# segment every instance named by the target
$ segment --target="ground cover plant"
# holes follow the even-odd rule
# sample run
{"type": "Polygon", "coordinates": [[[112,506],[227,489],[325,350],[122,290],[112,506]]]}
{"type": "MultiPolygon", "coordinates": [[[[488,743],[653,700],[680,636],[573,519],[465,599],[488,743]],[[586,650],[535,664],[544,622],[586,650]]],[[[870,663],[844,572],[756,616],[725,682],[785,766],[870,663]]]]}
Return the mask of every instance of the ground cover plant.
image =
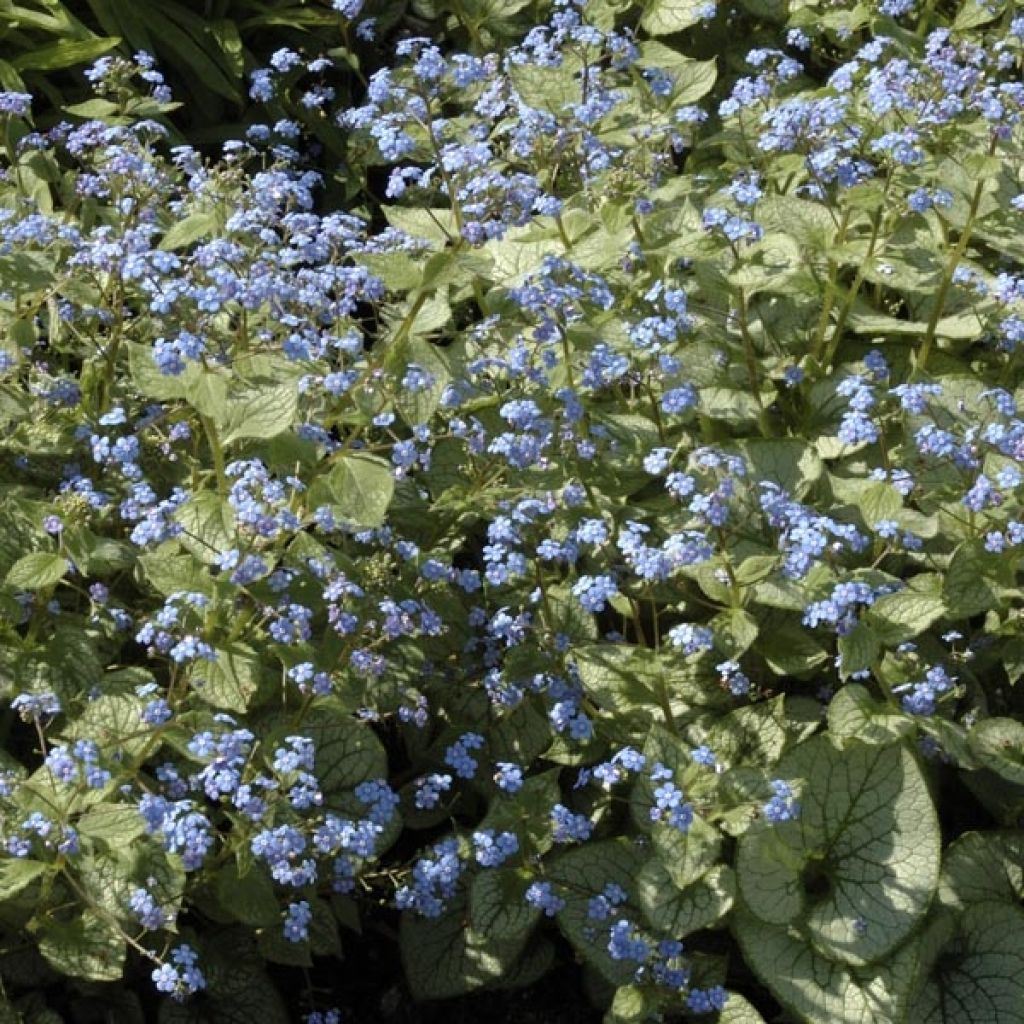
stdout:
{"type": "MultiPolygon", "coordinates": [[[[505,5],[506,35],[487,28],[487,4],[437,5],[437,38],[395,31],[393,60],[349,103],[324,82],[335,58],[282,47],[247,82],[266,115],[214,154],[179,141],[164,73],[149,54],[105,55],[86,72],[96,96],[46,128],[33,123],[30,93],[0,92],[5,163],[0,181],[0,728],[0,1020],[334,1022],[360,1019],[351,997],[365,946],[387,944],[397,1000],[431,1001],[526,987],[572,968],[596,1020],[989,1024],[1024,1020],[1022,627],[1024,254],[1024,21],[1011,4],[747,4],[739,14],[682,0],[505,5]]],[[[355,34],[361,5],[336,1],[334,14],[355,34]]]]}

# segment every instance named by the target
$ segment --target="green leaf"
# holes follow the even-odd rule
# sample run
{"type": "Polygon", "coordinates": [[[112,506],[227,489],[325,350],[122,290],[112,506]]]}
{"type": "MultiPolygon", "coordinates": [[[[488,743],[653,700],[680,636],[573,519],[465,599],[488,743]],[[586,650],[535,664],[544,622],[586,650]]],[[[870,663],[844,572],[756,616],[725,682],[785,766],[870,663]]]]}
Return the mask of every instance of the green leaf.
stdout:
{"type": "Polygon", "coordinates": [[[10,899],[29,886],[45,872],[47,865],[38,861],[16,858],[11,858],[0,861],[0,900],[10,899]]]}
{"type": "Polygon", "coordinates": [[[969,747],[980,763],[1011,783],[1024,786],[1024,725],[1014,719],[997,717],[982,720],[969,732],[969,747]]]}
{"type": "Polygon", "coordinates": [[[1005,7],[1005,3],[1000,0],[967,0],[959,6],[954,23],[954,29],[960,31],[977,27],[992,22],[1001,14],[1005,7]]]}
{"type": "Polygon", "coordinates": [[[672,77],[673,87],[670,95],[673,105],[692,104],[710,92],[717,78],[716,60],[698,61],[655,40],[646,40],[640,44],[640,56],[635,66],[645,69],[657,69],[668,73],[672,77]]]}
{"type": "Polygon", "coordinates": [[[939,897],[943,904],[958,909],[991,901],[999,901],[1012,905],[1019,904],[1024,897],[1024,831],[1016,830],[965,833],[946,850],[940,883],[939,897]]]}
{"type": "Polygon", "coordinates": [[[718,1016],[716,1024],[765,1024],[764,1019],[750,1003],[742,996],[734,992],[730,992],[725,1006],[718,1016]]]}
{"type": "Polygon", "coordinates": [[[822,475],[823,464],[815,449],[804,441],[796,439],[750,439],[738,446],[750,467],[749,479],[752,485],[760,481],[767,481],[779,485],[797,499],[801,498],[822,475]]]}
{"type": "MultiPolygon", "coordinates": [[[[706,822],[699,814],[695,813],[690,828],[684,833],[667,824],[658,824],[653,827],[652,838],[657,861],[665,869],[673,885],[680,890],[687,890],[708,873],[721,855],[721,838],[717,830],[706,822]]],[[[647,809],[654,801],[647,800],[647,809]]]]}
{"type": "Polygon", "coordinates": [[[716,721],[709,731],[705,741],[715,752],[720,761],[727,766],[754,764],[771,765],[778,761],[786,742],[785,718],[782,695],[774,698],[736,709],[716,721]]]}
{"type": "Polygon", "coordinates": [[[881,747],[852,742],[841,751],[824,734],[806,741],[784,756],[774,771],[783,779],[802,780],[800,820],[773,825],[766,822],[756,825],[739,841],[737,871],[740,890],[748,909],[767,923],[798,925],[806,940],[834,959],[861,966],[885,955],[910,933],[929,904],[938,880],[940,835],[938,824],[927,786],[914,757],[901,744],[881,747]]]}
{"type": "Polygon", "coordinates": [[[209,491],[199,491],[175,511],[175,518],[184,529],[177,539],[194,556],[208,565],[215,564],[219,555],[236,547],[237,537],[233,512],[231,506],[217,494],[209,491]]]}
{"type": "Polygon", "coordinates": [[[327,485],[337,505],[338,514],[354,525],[365,528],[378,527],[384,523],[395,488],[395,481],[391,467],[387,462],[374,456],[359,454],[348,454],[338,460],[327,478],[327,485]]]}
{"type": "Polygon", "coordinates": [[[69,569],[69,562],[59,554],[47,552],[34,552],[19,558],[10,569],[5,580],[6,585],[20,589],[33,590],[43,589],[55,585],[62,579],[69,569]]]}
{"type": "Polygon", "coordinates": [[[881,655],[882,649],[881,641],[875,631],[866,623],[862,621],[857,623],[851,631],[838,638],[837,647],[841,659],[839,668],[842,679],[847,679],[852,675],[872,668],[881,655]]]}
{"type": "Polygon", "coordinates": [[[968,618],[992,608],[998,601],[997,591],[991,580],[1000,561],[999,556],[987,554],[977,542],[965,542],[957,548],[944,575],[943,594],[950,618],[968,618]]]}
{"type": "Polygon", "coordinates": [[[560,800],[559,768],[552,768],[526,778],[522,787],[515,795],[498,794],[491,802],[486,815],[479,825],[480,829],[492,829],[496,832],[509,831],[517,832],[521,847],[540,853],[545,853],[552,848],[550,808],[560,800]]]}
{"type": "Polygon", "coordinates": [[[215,887],[217,898],[223,909],[237,920],[252,927],[279,927],[282,916],[281,908],[275,895],[273,886],[261,866],[253,865],[244,874],[240,874],[237,863],[228,863],[217,873],[215,887]]]}
{"type": "Polygon", "coordinates": [[[922,588],[918,590],[916,577],[903,590],[879,598],[866,612],[865,621],[876,630],[884,643],[897,644],[914,638],[948,613],[940,594],[927,592],[922,588]]]}
{"type": "Polygon", "coordinates": [[[470,919],[473,929],[486,939],[510,938],[531,930],[540,918],[540,911],[525,902],[524,893],[529,884],[530,878],[517,869],[508,868],[484,869],[474,877],[469,888],[469,903],[470,919]]]}
{"type": "Polygon", "coordinates": [[[952,934],[938,956],[935,968],[911,1007],[909,1018],[916,1024],[991,1024],[995,1022],[1020,1022],[1024,1017],[1024,912],[1019,907],[997,902],[981,902],[970,906],[952,919],[952,934]]]}
{"type": "Polygon", "coordinates": [[[691,27],[701,20],[700,12],[706,5],[700,0],[647,0],[641,20],[641,26],[649,33],[654,36],[671,34],[691,27]]]}
{"type": "Polygon", "coordinates": [[[708,692],[706,685],[699,682],[694,669],[676,660],[672,662],[652,652],[621,644],[587,644],[573,648],[573,658],[585,690],[602,707],[624,714],[639,712],[656,715],[662,721],[664,717],[662,694],[667,693],[674,713],[682,713],[692,704],[721,704],[718,694],[708,692]]]}
{"type": "Polygon", "coordinates": [[[717,647],[732,660],[739,659],[757,639],[759,629],[757,621],[750,613],[740,608],[730,608],[720,613],[711,620],[710,625],[714,633],[717,647]]]}
{"type": "Polygon", "coordinates": [[[19,54],[11,59],[11,66],[20,71],[53,71],[88,63],[117,47],[122,41],[117,37],[76,40],[68,39],[19,54]]]}
{"type": "Polygon", "coordinates": [[[126,846],[145,832],[145,822],[135,805],[109,804],[101,804],[92,808],[78,820],[76,827],[81,835],[91,839],[100,839],[109,844],[120,846],[126,846]]]}
{"type": "Polygon", "coordinates": [[[912,939],[875,965],[858,968],[827,959],[793,929],[764,923],[748,912],[740,911],[733,918],[734,930],[746,962],[780,1002],[800,1019],[817,1024],[890,1024],[904,1020],[908,1000],[920,976],[921,952],[919,939],[912,939]]]}
{"type": "Polygon", "coordinates": [[[914,730],[914,722],[909,716],[873,699],[866,688],[858,684],[849,683],[842,687],[829,704],[828,715],[829,732],[838,747],[845,746],[847,742],[856,741],[876,745],[889,744],[914,730]]]}
{"type": "Polygon", "coordinates": [[[605,979],[616,985],[625,985],[633,979],[636,967],[610,957],[588,914],[589,900],[600,894],[609,883],[619,884],[627,893],[633,892],[635,879],[645,859],[645,854],[626,838],[592,842],[550,860],[546,877],[554,884],[555,892],[566,901],[566,907],[556,915],[559,926],[583,959],[598,969],[605,979]]]}
{"type": "Polygon", "coordinates": [[[290,429],[297,416],[298,404],[297,389],[289,384],[276,387],[249,391],[237,397],[230,398],[221,412],[221,422],[224,428],[222,443],[229,444],[242,439],[267,439],[272,438],[290,429]]]}
{"type": "Polygon", "coordinates": [[[510,968],[523,949],[528,932],[503,940],[484,937],[466,922],[466,898],[461,892],[440,917],[429,919],[408,913],[402,915],[399,934],[400,949],[406,978],[414,998],[418,1000],[450,998],[464,994],[499,981],[510,968]]]}
{"type": "MultiPolygon", "coordinates": [[[[387,777],[387,758],[381,743],[369,726],[327,704],[313,706],[301,724],[302,734],[313,740],[315,748],[315,775],[320,781],[326,807],[334,805],[339,797],[347,795],[362,781],[387,777]]],[[[356,804],[362,812],[364,805],[356,804]]]]}
{"type": "Polygon", "coordinates": [[[208,985],[200,998],[183,1003],[166,1000],[160,1006],[159,1024],[284,1024],[288,1024],[292,1019],[280,994],[265,972],[265,966],[250,935],[244,928],[223,930],[213,941],[208,941],[200,947],[200,966],[208,985]]]}
{"type": "Polygon", "coordinates": [[[718,865],[683,890],[676,892],[668,871],[656,860],[651,860],[643,866],[635,882],[636,899],[652,927],[679,940],[692,932],[713,925],[727,914],[733,904],[735,892],[735,879],[732,871],[727,865],[718,865]]]}
{"type": "MultiPolygon", "coordinates": [[[[87,703],[81,715],[67,727],[66,736],[71,739],[92,739],[108,754],[125,754],[133,756],[145,749],[150,743],[150,732],[144,726],[140,717],[144,702],[134,694],[120,693],[106,693],[87,703]]],[[[146,681],[153,680],[150,675],[146,681]]]]}
{"type": "Polygon", "coordinates": [[[220,222],[219,218],[211,212],[203,211],[198,211],[172,223],[161,239],[159,248],[163,250],[174,250],[188,247],[198,240],[211,234],[218,229],[220,222]]]}
{"type": "Polygon", "coordinates": [[[261,673],[259,657],[256,651],[242,644],[235,644],[228,648],[216,649],[216,662],[199,661],[195,663],[192,672],[192,686],[197,694],[208,703],[218,708],[243,713],[248,709],[250,700],[257,690],[261,673]]]}
{"type": "Polygon", "coordinates": [[[91,911],[87,910],[69,922],[46,921],[39,930],[39,949],[46,960],[61,974],[92,981],[118,981],[122,976],[126,948],[124,940],[115,926],[91,911]]]}

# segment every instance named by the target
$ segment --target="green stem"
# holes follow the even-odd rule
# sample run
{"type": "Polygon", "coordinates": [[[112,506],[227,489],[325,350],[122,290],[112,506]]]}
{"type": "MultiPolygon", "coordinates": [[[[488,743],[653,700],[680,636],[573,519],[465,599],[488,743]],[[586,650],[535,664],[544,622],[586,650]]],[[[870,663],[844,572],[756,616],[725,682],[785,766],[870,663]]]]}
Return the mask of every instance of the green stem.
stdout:
{"type": "MultiPolygon", "coordinates": [[[[915,370],[920,373],[924,372],[934,343],[937,327],[954,274],[969,244],[980,204],[984,191],[985,177],[979,174],[979,179],[972,197],[966,221],[955,246],[945,267],[925,333],[915,361],[915,370]]],[[[996,147],[996,138],[994,135],[987,155],[993,155],[996,147]]]]}
{"type": "Polygon", "coordinates": [[[750,335],[748,323],[748,308],[744,292],[741,287],[737,292],[738,320],[750,385],[751,390],[758,406],[758,426],[763,437],[771,437],[771,431],[761,394],[760,387],[759,365],[752,336],[750,335]]]}
{"type": "Polygon", "coordinates": [[[210,448],[219,495],[223,498],[227,497],[228,487],[225,469],[225,462],[223,450],[216,427],[212,419],[202,414],[198,415],[210,448]]]}
{"type": "Polygon", "coordinates": [[[881,228],[883,218],[880,210],[875,216],[866,256],[859,267],[842,306],[826,350],[820,365],[825,368],[830,364],[836,353],[848,318],[865,277],[865,268],[873,257],[881,228]]]}
{"type": "MultiPolygon", "coordinates": [[[[821,311],[815,333],[815,337],[812,349],[812,355],[816,362],[820,359],[821,351],[825,344],[825,338],[833,305],[835,300],[838,277],[838,262],[830,257],[828,261],[829,273],[821,311]]],[[[837,247],[844,244],[852,210],[848,208],[844,211],[834,243],[837,247]]]]}

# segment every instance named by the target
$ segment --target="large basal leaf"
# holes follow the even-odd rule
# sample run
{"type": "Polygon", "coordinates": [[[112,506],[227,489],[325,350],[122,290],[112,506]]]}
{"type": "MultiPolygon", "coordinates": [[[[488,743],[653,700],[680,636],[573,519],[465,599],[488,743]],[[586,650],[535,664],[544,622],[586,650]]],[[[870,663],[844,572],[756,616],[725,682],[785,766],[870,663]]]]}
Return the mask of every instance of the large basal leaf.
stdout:
{"type": "Polygon", "coordinates": [[[485,939],[510,938],[531,930],[541,916],[541,911],[527,904],[523,896],[530,880],[519,869],[508,868],[482,870],[473,879],[469,888],[469,910],[472,927],[485,939]]]}
{"type": "Polygon", "coordinates": [[[777,999],[799,1019],[815,1024],[894,1024],[905,1019],[907,1003],[918,982],[922,967],[921,943],[915,937],[875,965],[859,968],[833,961],[821,955],[793,928],[763,923],[748,912],[741,911],[734,917],[734,930],[746,961],[777,999]]]}
{"type": "Polygon", "coordinates": [[[287,1024],[292,1019],[279,993],[267,974],[250,936],[244,930],[230,929],[200,947],[200,966],[208,985],[200,996],[183,1003],[166,1000],[160,1006],[159,1024],[283,1024],[287,1024]]]}
{"type": "Polygon", "coordinates": [[[49,921],[41,926],[38,937],[40,951],[48,962],[60,973],[91,981],[115,981],[121,979],[126,949],[125,942],[117,928],[104,918],[86,909],[81,915],[68,922],[49,921]]]}
{"type": "Polygon", "coordinates": [[[889,744],[912,731],[914,724],[910,716],[873,699],[866,687],[851,683],[842,687],[829,704],[828,721],[830,735],[840,747],[851,741],[858,741],[870,744],[889,744]]]}
{"type": "Polygon", "coordinates": [[[529,933],[524,931],[504,939],[485,938],[466,922],[467,908],[464,894],[459,894],[440,917],[429,919],[410,914],[403,915],[399,934],[401,954],[407,981],[416,999],[438,999],[455,997],[499,981],[520,955],[529,933]]]}
{"type": "Polygon", "coordinates": [[[588,915],[589,900],[599,895],[610,882],[619,885],[632,897],[636,889],[636,878],[646,858],[643,850],[625,838],[590,843],[550,861],[547,878],[554,883],[555,891],[565,900],[566,906],[556,916],[561,929],[583,959],[596,967],[607,980],[619,986],[631,981],[635,973],[635,964],[611,958],[607,952],[607,928],[595,923],[588,915]]]}
{"type": "Polygon", "coordinates": [[[994,900],[1017,905],[1024,897],[1024,831],[971,832],[963,835],[947,849],[944,859],[938,897],[943,904],[957,908],[994,900]]]}
{"type": "Polygon", "coordinates": [[[878,747],[853,742],[839,751],[824,734],[808,740],[783,757],[775,771],[780,778],[802,781],[800,819],[776,825],[758,823],[740,842],[737,861],[739,887],[749,911],[768,924],[793,925],[804,937],[804,942],[835,958],[858,966],[882,958],[908,935],[927,908],[938,882],[940,838],[938,822],[924,778],[913,755],[900,744],[878,747]]]}
{"type": "Polygon", "coordinates": [[[982,720],[969,733],[969,743],[971,751],[982,765],[1015,785],[1024,785],[1024,725],[1013,719],[1000,717],[982,720]]]}
{"type": "Polygon", "coordinates": [[[326,807],[350,813],[365,812],[365,806],[352,797],[352,791],[360,782],[387,777],[387,757],[383,747],[371,728],[328,702],[322,702],[312,707],[299,724],[291,716],[275,715],[267,720],[267,726],[275,731],[299,732],[313,741],[315,750],[315,775],[319,780],[326,807]]]}
{"type": "Polygon", "coordinates": [[[1024,912],[1019,907],[997,902],[979,902],[952,918],[949,938],[939,953],[932,971],[910,1009],[908,1020],[916,1024],[1019,1024],[1024,1018],[1024,912]]]}
{"type": "Polygon", "coordinates": [[[732,870],[726,865],[718,865],[683,890],[677,890],[669,873],[658,860],[652,859],[643,866],[635,881],[636,897],[651,927],[675,939],[681,939],[691,932],[714,925],[731,909],[735,894],[735,880],[732,870]]]}

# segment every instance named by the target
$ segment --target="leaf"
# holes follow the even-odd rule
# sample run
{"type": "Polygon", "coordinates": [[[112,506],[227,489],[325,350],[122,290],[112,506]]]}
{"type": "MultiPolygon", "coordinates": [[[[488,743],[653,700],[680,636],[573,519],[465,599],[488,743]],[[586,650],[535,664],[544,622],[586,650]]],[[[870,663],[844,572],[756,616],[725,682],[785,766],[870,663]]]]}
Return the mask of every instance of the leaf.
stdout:
{"type": "Polygon", "coordinates": [[[254,927],[280,927],[282,912],[275,895],[273,886],[261,866],[253,865],[242,875],[236,862],[232,862],[221,868],[216,877],[215,890],[220,906],[238,921],[254,927]]]}
{"type": "Polygon", "coordinates": [[[891,743],[914,730],[914,722],[909,716],[873,699],[866,688],[858,684],[848,683],[839,690],[830,703],[828,711],[829,734],[840,748],[850,741],[857,741],[869,744],[880,745],[891,743]]]}
{"type": "MultiPolygon", "coordinates": [[[[70,724],[65,733],[71,739],[91,739],[103,748],[105,752],[114,755],[125,754],[133,756],[139,753],[149,745],[151,737],[148,729],[144,727],[140,716],[143,706],[143,700],[133,694],[121,693],[106,693],[88,702],[80,716],[70,724]]],[[[147,676],[145,681],[151,681],[153,677],[147,676]]]]}
{"type": "Polygon", "coordinates": [[[954,933],[939,955],[935,968],[911,1007],[910,1018],[915,1024],[992,1024],[996,1022],[1020,1022],[1024,1015],[1024,912],[1019,907],[997,902],[982,902],[969,906],[954,918],[954,933]]]}
{"type": "Polygon", "coordinates": [[[720,703],[719,695],[707,692],[707,687],[699,682],[693,670],[678,662],[672,663],[651,652],[620,644],[587,644],[573,648],[573,659],[586,692],[601,706],[623,714],[641,711],[664,719],[662,692],[666,693],[676,714],[686,710],[690,703],[702,705],[720,703]]]}
{"type": "Polygon", "coordinates": [[[216,649],[216,662],[202,660],[195,662],[192,671],[192,685],[196,693],[209,704],[230,711],[244,713],[248,708],[250,699],[257,691],[261,672],[259,658],[256,651],[242,644],[235,644],[228,648],[216,649]]]}
{"type": "Polygon", "coordinates": [[[792,928],[766,924],[747,912],[734,913],[734,930],[746,962],[780,1002],[802,1020],[819,1024],[890,1024],[905,1019],[906,1006],[921,971],[921,952],[919,939],[912,939],[877,964],[861,968],[831,961],[819,953],[792,928]]]}
{"type": "Polygon", "coordinates": [[[609,883],[616,883],[630,894],[635,888],[635,878],[645,859],[643,852],[627,839],[623,838],[592,842],[550,860],[546,877],[554,884],[555,892],[565,900],[567,906],[555,915],[560,928],[584,960],[597,968],[606,980],[616,985],[628,984],[635,974],[635,965],[611,959],[606,950],[607,939],[601,929],[596,929],[587,911],[590,899],[600,894],[609,883]]]}
{"type": "Polygon", "coordinates": [[[387,462],[374,456],[359,454],[349,454],[340,458],[332,469],[327,479],[327,484],[337,504],[338,514],[356,526],[365,528],[382,526],[394,493],[395,481],[391,467],[387,462]]]}
{"type": "Polygon", "coordinates": [[[159,245],[160,250],[173,250],[188,247],[201,238],[211,234],[218,229],[220,223],[219,219],[215,214],[205,211],[196,211],[180,220],[173,222],[164,234],[159,245]]]}
{"type": "Polygon", "coordinates": [[[670,94],[673,105],[692,104],[710,92],[717,78],[716,60],[698,61],[654,40],[648,40],[640,43],[640,56],[635,63],[638,68],[663,70],[671,76],[674,85],[670,94]]]}
{"type": "Polygon", "coordinates": [[[640,24],[649,34],[656,36],[670,34],[681,31],[698,23],[701,19],[701,12],[707,5],[701,0],[647,0],[640,24]]]}
{"type": "Polygon", "coordinates": [[[91,911],[87,910],[69,922],[46,921],[39,929],[39,949],[46,960],[61,974],[93,981],[118,981],[122,976],[126,948],[124,940],[116,927],[91,911]]]}
{"type": "Polygon", "coordinates": [[[184,529],[178,538],[179,542],[197,558],[209,565],[215,563],[219,555],[236,547],[237,539],[234,516],[231,506],[217,494],[209,491],[199,491],[175,511],[175,518],[184,529]]]}
{"type": "Polygon", "coordinates": [[[406,978],[413,996],[417,1000],[453,998],[499,981],[512,965],[524,946],[528,932],[503,940],[487,939],[466,923],[466,898],[461,892],[450,903],[446,911],[439,918],[427,919],[408,912],[402,916],[399,934],[400,950],[406,978]]]}
{"type": "Polygon", "coordinates": [[[997,18],[1005,8],[1005,4],[1000,0],[966,0],[959,7],[954,23],[954,29],[960,31],[973,28],[989,23],[997,18]]]}
{"type": "Polygon", "coordinates": [[[914,638],[945,615],[947,610],[940,594],[928,593],[915,588],[915,582],[913,578],[906,589],[879,598],[865,613],[864,620],[876,630],[884,643],[897,644],[914,638]]]}
{"type": "Polygon", "coordinates": [[[943,904],[958,909],[990,901],[999,901],[1009,904],[1019,904],[1024,897],[1024,831],[1000,831],[970,832],[961,836],[946,850],[940,883],[939,898],[943,904]]]}
{"type": "Polygon", "coordinates": [[[224,930],[212,941],[208,941],[200,947],[200,967],[208,985],[200,998],[183,1003],[166,1000],[160,1006],[159,1024],[284,1024],[288,1024],[292,1019],[279,992],[267,975],[263,961],[256,949],[251,935],[241,928],[224,930]]]}
{"type": "MultiPolygon", "coordinates": [[[[331,806],[340,795],[348,795],[360,782],[387,777],[387,757],[381,744],[370,727],[328,705],[314,705],[303,721],[301,728],[303,734],[313,740],[315,748],[315,775],[320,781],[326,806],[331,806]]],[[[361,810],[365,809],[362,804],[357,804],[361,810]]]]}
{"type": "Polygon", "coordinates": [[[224,428],[222,443],[229,444],[241,439],[267,439],[272,438],[290,429],[297,416],[298,406],[297,388],[288,385],[251,391],[228,400],[222,414],[221,422],[224,428]]]}
{"type": "Polygon", "coordinates": [[[709,730],[706,742],[715,752],[717,757],[724,765],[755,764],[771,765],[778,761],[786,742],[785,722],[782,695],[774,698],[734,710],[719,719],[709,730]]]}
{"type": "Polygon", "coordinates": [[[92,808],[78,820],[76,827],[81,835],[91,839],[99,839],[116,846],[126,846],[145,832],[145,822],[135,805],[111,804],[101,804],[92,808]]]}
{"type": "MultiPolygon", "coordinates": [[[[657,860],[666,871],[673,885],[680,890],[688,889],[706,875],[721,855],[721,839],[719,833],[696,812],[690,827],[685,834],[670,825],[660,824],[654,825],[652,838],[657,860]]],[[[648,809],[654,801],[647,800],[648,809]]]]}
{"type": "Polygon", "coordinates": [[[11,59],[11,66],[20,71],[53,71],[88,63],[117,47],[122,40],[116,38],[68,39],[19,54],[11,59]]]}
{"type": "Polygon", "coordinates": [[[882,645],[876,632],[866,622],[857,622],[851,631],[838,638],[837,647],[841,659],[839,667],[841,679],[846,680],[852,675],[872,668],[882,653],[882,645]]]}
{"type": "Polygon", "coordinates": [[[20,589],[33,590],[43,589],[55,585],[62,579],[69,569],[69,562],[59,554],[47,552],[34,552],[19,558],[10,569],[5,580],[6,585],[20,589]]]}
{"type": "Polygon", "coordinates": [[[757,621],[750,613],[740,608],[731,608],[721,612],[711,620],[710,625],[713,631],[718,649],[728,655],[730,659],[737,660],[746,652],[757,639],[759,629],[757,621]]]}
{"type": "Polygon", "coordinates": [[[0,861],[0,900],[10,899],[26,888],[44,873],[47,868],[47,864],[37,861],[19,858],[8,858],[0,861]]]}
{"type": "Polygon", "coordinates": [[[750,1003],[742,996],[734,992],[730,992],[724,1008],[719,1014],[715,1024],[765,1024],[764,1019],[750,1003]]]}
{"type": "Polygon", "coordinates": [[[773,825],[762,821],[739,840],[737,873],[740,890],[748,909],[767,923],[797,925],[807,941],[834,959],[860,966],[883,957],[908,935],[926,909],[938,882],[940,838],[938,824],[927,786],[914,757],[902,745],[876,746],[852,742],[841,751],[823,734],[801,744],[785,755],[774,771],[781,779],[802,780],[800,820],[773,825]]]}
{"type": "Polygon", "coordinates": [[[469,908],[472,927],[485,939],[500,938],[510,938],[531,930],[540,918],[541,911],[525,903],[524,894],[530,880],[517,869],[497,868],[481,870],[473,879],[469,888],[469,908]]]}
{"type": "Polygon", "coordinates": [[[753,485],[760,481],[767,481],[780,486],[798,500],[822,476],[823,464],[814,448],[802,440],[794,439],[751,439],[742,443],[739,447],[751,470],[748,480],[753,485]]]}
{"type": "Polygon", "coordinates": [[[714,924],[727,914],[733,903],[735,892],[735,881],[732,869],[725,865],[717,865],[699,879],[680,891],[676,890],[667,870],[656,860],[651,860],[643,866],[635,882],[636,899],[651,926],[675,939],[681,939],[690,933],[714,924]]]}
{"type": "Polygon", "coordinates": [[[943,595],[950,618],[969,618],[994,606],[998,601],[997,592],[990,579],[999,563],[999,556],[986,554],[978,543],[965,542],[956,549],[944,574],[943,595]]]}
{"type": "Polygon", "coordinates": [[[108,843],[106,851],[95,851],[82,856],[77,865],[80,884],[87,894],[90,901],[113,917],[134,922],[134,915],[128,910],[132,894],[139,887],[146,887],[172,918],[176,917],[184,898],[185,874],[180,858],[167,853],[151,841],[108,843]]]}
{"type": "Polygon", "coordinates": [[[994,717],[982,720],[971,729],[968,737],[970,749],[980,763],[1011,783],[1024,786],[1024,724],[1009,718],[994,717]]]}

